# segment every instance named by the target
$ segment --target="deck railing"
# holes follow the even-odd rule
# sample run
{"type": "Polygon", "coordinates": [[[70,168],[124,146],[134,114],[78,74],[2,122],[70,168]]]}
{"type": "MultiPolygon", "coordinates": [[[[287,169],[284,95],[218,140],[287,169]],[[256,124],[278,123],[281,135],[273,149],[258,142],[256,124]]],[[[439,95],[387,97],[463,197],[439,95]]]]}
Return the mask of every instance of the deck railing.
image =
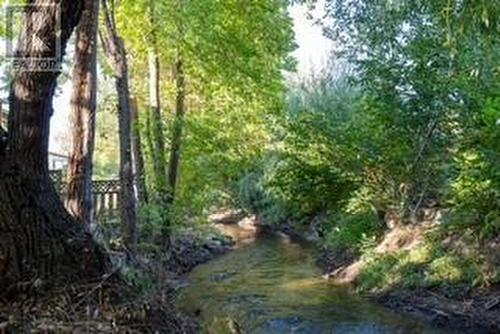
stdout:
{"type": "MultiPolygon", "coordinates": [[[[117,179],[111,179],[109,180],[97,180],[92,182],[92,199],[93,203],[94,219],[98,220],[107,217],[114,217],[118,215],[120,204],[120,181],[117,179]]],[[[50,171],[51,177],[63,201],[65,198],[67,190],[67,184],[64,178],[62,171],[50,171]]]]}

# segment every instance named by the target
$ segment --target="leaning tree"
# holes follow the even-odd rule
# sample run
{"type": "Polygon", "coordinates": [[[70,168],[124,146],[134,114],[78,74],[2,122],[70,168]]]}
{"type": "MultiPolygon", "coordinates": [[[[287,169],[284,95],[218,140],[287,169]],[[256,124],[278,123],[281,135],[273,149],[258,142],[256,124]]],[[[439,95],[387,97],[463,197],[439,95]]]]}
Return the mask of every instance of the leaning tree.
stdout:
{"type": "MultiPolygon", "coordinates": [[[[3,292],[29,287],[39,287],[48,282],[55,283],[62,279],[87,279],[103,273],[108,263],[106,255],[93,240],[65,209],[50,179],[48,169],[48,151],[50,120],[53,110],[52,102],[57,83],[59,71],[38,71],[30,67],[27,62],[19,62],[11,83],[9,102],[10,109],[7,138],[0,152],[0,282],[3,292]]],[[[24,25],[20,34],[15,56],[19,60],[31,60],[31,65],[39,60],[56,55],[62,57],[68,40],[80,18],[84,2],[80,0],[31,0],[26,8],[24,25]],[[62,47],[58,47],[58,38],[62,47]]]]}

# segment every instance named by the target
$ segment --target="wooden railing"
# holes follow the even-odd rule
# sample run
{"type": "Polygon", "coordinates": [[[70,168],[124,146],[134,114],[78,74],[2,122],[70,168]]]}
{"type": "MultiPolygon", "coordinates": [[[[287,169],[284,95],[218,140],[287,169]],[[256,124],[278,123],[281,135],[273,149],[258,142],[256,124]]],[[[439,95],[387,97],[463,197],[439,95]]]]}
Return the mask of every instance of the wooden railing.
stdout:
{"type": "MultiPolygon", "coordinates": [[[[92,186],[92,195],[94,219],[98,220],[104,218],[114,217],[118,216],[120,205],[120,181],[117,179],[112,179],[110,180],[101,180],[93,181],[92,186]]],[[[50,171],[51,177],[62,200],[64,201],[67,190],[67,184],[61,171],[50,171]]]]}
{"type": "Polygon", "coordinates": [[[112,216],[117,215],[120,207],[119,203],[120,199],[119,195],[120,193],[120,180],[103,180],[101,181],[93,181],[93,202],[94,214],[96,218],[103,216],[112,216]]]}

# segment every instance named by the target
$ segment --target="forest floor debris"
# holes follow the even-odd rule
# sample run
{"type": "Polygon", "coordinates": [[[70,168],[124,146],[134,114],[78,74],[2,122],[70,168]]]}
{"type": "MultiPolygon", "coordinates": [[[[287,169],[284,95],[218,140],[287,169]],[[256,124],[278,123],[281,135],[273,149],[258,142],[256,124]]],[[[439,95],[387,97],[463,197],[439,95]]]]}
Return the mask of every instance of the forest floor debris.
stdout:
{"type": "Polygon", "coordinates": [[[175,295],[171,289],[165,287],[153,295],[142,295],[125,283],[117,274],[113,273],[101,280],[84,284],[70,284],[36,296],[27,296],[18,298],[14,301],[0,303],[0,323],[2,332],[9,333],[197,333],[197,323],[176,311],[174,304],[175,295]]]}
{"type": "Polygon", "coordinates": [[[230,250],[232,245],[231,239],[215,232],[202,235],[193,230],[185,229],[171,241],[171,250],[167,259],[158,260],[147,254],[139,254],[132,260],[126,261],[126,254],[118,251],[110,252],[116,269],[102,278],[85,284],[68,284],[43,293],[32,293],[19,296],[14,301],[0,300],[0,333],[187,333],[197,333],[199,328],[197,319],[182,314],[176,310],[175,303],[176,294],[174,280],[181,275],[187,273],[196,266],[230,250]]]}

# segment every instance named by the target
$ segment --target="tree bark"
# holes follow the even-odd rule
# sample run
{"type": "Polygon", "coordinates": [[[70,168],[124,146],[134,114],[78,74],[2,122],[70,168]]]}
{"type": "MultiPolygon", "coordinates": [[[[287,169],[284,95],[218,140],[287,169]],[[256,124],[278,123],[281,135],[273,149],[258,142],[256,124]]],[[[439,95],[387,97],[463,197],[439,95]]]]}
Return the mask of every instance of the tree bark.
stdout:
{"type": "Polygon", "coordinates": [[[73,94],[71,102],[72,110],[71,120],[72,126],[72,149],[68,171],[68,185],[66,197],[66,209],[88,229],[92,221],[92,188],[93,158],[95,134],[95,125],[97,90],[97,36],[99,5],[99,0],[84,0],[84,7],[81,20],[77,30],[75,60],[73,75],[73,94]]]}
{"type": "Polygon", "coordinates": [[[125,233],[125,242],[126,246],[132,255],[135,254],[137,245],[137,229],[136,222],[137,218],[134,188],[134,180],[131,147],[131,115],[128,67],[124,42],[117,32],[114,14],[114,8],[108,4],[109,0],[103,0],[103,8],[107,33],[107,38],[103,39],[106,52],[112,63],[114,72],[115,82],[118,98],[119,133],[120,151],[120,206],[121,218],[125,233]]]}
{"type": "Polygon", "coordinates": [[[137,199],[140,203],[147,204],[148,202],[148,195],[146,185],[144,167],[144,158],[142,148],[142,143],[139,124],[138,106],[137,101],[134,97],[131,101],[132,125],[133,136],[132,139],[133,150],[132,153],[134,164],[134,171],[136,183],[137,191],[137,199]]]}
{"type": "Polygon", "coordinates": [[[169,188],[170,192],[168,201],[169,205],[174,203],[178,178],[178,174],[180,162],[182,139],[184,123],[185,111],[185,77],[182,58],[178,56],[175,67],[176,95],[176,104],[174,124],[171,143],[171,150],[169,166],[169,188]]]}
{"type": "MultiPolygon", "coordinates": [[[[108,262],[106,255],[94,242],[89,234],[69,215],[59,197],[49,177],[48,168],[48,149],[50,125],[50,119],[53,112],[52,101],[57,84],[57,78],[60,73],[56,71],[33,71],[23,65],[17,69],[11,84],[10,97],[9,129],[6,152],[0,158],[0,279],[1,293],[16,292],[27,287],[36,287],[48,282],[57,283],[61,280],[79,281],[97,276],[105,272],[108,262]]],[[[17,57],[39,60],[56,54],[56,39],[60,38],[62,53],[81,15],[83,1],[67,0],[33,0],[25,16],[28,24],[23,27],[16,53],[17,57]],[[38,43],[32,43],[33,35],[43,42],[45,48],[40,48],[38,43]],[[57,24],[58,16],[62,18],[61,25],[57,24]]]]}
{"type": "Polygon", "coordinates": [[[3,128],[1,124],[0,126],[0,157],[4,156],[6,152],[7,146],[8,134],[6,130],[4,129],[3,128]]]}

